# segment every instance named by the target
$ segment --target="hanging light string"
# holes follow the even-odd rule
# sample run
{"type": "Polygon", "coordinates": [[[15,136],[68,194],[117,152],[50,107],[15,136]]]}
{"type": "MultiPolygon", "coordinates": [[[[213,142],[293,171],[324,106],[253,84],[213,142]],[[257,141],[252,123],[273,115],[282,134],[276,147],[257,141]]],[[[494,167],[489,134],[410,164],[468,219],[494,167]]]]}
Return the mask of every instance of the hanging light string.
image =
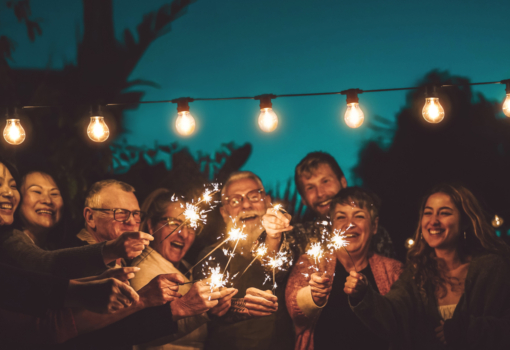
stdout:
{"type": "MultiPolygon", "coordinates": [[[[272,107],[272,100],[277,98],[334,95],[345,95],[347,99],[347,107],[344,117],[345,124],[352,128],[360,127],[364,121],[364,114],[359,105],[359,94],[424,89],[426,100],[422,113],[425,120],[431,123],[440,123],[444,117],[444,110],[439,101],[438,92],[439,88],[499,84],[506,84],[506,98],[502,107],[503,113],[510,118],[510,79],[498,81],[457,84],[431,84],[420,87],[409,87],[366,90],[358,89],[350,89],[333,92],[301,93],[297,94],[266,94],[253,96],[207,98],[197,98],[185,97],[169,100],[162,100],[127,102],[117,102],[107,103],[103,106],[122,106],[148,104],[169,103],[177,104],[178,115],[175,121],[175,129],[181,136],[190,136],[195,130],[196,122],[190,111],[189,103],[197,101],[255,100],[260,100],[260,112],[258,123],[261,130],[265,132],[272,132],[278,127],[278,118],[272,107]]],[[[100,108],[91,109],[91,119],[88,130],[89,139],[96,142],[103,142],[108,138],[109,132],[100,108]]],[[[19,145],[25,140],[25,134],[15,110],[13,115],[7,113],[7,124],[4,130],[4,137],[6,141],[14,145],[19,145]]],[[[28,105],[20,108],[29,109],[60,107],[62,105],[28,105]]]]}

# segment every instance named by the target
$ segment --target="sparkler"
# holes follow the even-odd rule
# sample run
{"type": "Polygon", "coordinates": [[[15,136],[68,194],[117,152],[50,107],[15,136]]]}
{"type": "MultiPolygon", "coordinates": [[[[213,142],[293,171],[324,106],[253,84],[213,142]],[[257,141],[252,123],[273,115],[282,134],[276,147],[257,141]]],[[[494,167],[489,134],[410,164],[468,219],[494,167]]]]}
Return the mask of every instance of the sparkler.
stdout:
{"type": "Polygon", "coordinates": [[[323,256],[324,254],[323,248],[322,248],[320,243],[318,242],[314,242],[316,243],[312,243],[310,249],[306,252],[307,254],[308,255],[314,258],[317,271],[319,271],[319,268],[318,263],[323,256]]]}
{"type": "Polygon", "coordinates": [[[246,239],[247,235],[243,233],[242,228],[238,228],[234,227],[230,230],[229,235],[229,240],[236,240],[235,246],[234,247],[232,251],[229,255],[229,258],[224,270],[224,274],[226,272],[231,260],[235,253],[236,248],[238,244],[241,239],[246,239]]]}
{"type": "Polygon", "coordinates": [[[346,241],[345,234],[350,228],[355,226],[350,223],[347,228],[341,231],[335,229],[333,235],[330,240],[330,243],[327,245],[329,249],[336,250],[343,248],[350,258],[356,272],[358,272],[357,268],[353,259],[346,247],[346,246],[350,244],[346,241]]]}
{"type": "Polygon", "coordinates": [[[243,233],[241,229],[234,228],[229,232],[229,236],[206,255],[201,259],[186,272],[185,275],[189,273],[204,260],[221,247],[226,243],[229,241],[232,241],[237,240],[237,242],[242,239],[246,239],[247,235],[243,233]]]}
{"type": "Polygon", "coordinates": [[[258,258],[262,258],[267,252],[267,247],[265,244],[262,244],[256,249],[255,253],[255,257],[254,258],[246,268],[240,276],[241,277],[249,268],[255,261],[258,258]]]}
{"type": "Polygon", "coordinates": [[[273,294],[274,294],[277,284],[275,279],[276,269],[278,269],[283,270],[283,266],[288,262],[290,263],[288,256],[283,252],[279,251],[281,252],[276,253],[274,257],[270,258],[268,265],[272,268],[273,272],[273,294]]]}

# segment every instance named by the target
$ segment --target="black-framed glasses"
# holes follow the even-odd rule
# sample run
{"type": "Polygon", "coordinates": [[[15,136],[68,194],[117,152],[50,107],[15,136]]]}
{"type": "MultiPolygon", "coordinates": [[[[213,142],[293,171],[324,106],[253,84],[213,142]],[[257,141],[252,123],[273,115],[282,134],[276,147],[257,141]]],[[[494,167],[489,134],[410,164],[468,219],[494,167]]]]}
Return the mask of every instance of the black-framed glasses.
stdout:
{"type": "Polygon", "coordinates": [[[246,194],[243,195],[237,194],[231,196],[225,197],[225,201],[232,207],[235,208],[241,205],[243,201],[245,198],[249,201],[253,203],[258,202],[263,200],[265,196],[264,190],[262,189],[257,189],[251,191],[246,194]]]}
{"type": "MultiPolygon", "coordinates": [[[[172,231],[176,229],[182,224],[183,224],[183,220],[177,218],[171,217],[163,217],[159,220],[162,222],[166,222],[168,227],[172,231]]],[[[190,223],[186,223],[182,226],[184,226],[193,231],[196,235],[200,234],[203,228],[203,226],[198,224],[197,225],[196,227],[192,227],[190,223]]]]}
{"type": "Polygon", "coordinates": [[[101,211],[105,212],[108,211],[112,211],[113,213],[114,220],[120,222],[127,222],[132,214],[136,223],[140,223],[144,219],[145,213],[138,210],[132,211],[126,209],[116,208],[112,209],[94,208],[90,208],[93,210],[101,211]]]}

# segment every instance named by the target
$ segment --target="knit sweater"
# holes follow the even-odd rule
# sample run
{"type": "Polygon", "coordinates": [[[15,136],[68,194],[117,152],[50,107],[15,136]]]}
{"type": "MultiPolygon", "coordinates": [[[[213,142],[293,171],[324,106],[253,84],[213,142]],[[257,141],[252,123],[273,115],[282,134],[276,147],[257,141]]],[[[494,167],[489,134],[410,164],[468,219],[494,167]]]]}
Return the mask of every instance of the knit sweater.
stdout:
{"type": "Polygon", "coordinates": [[[414,280],[414,267],[408,266],[386,295],[382,296],[369,287],[360,302],[353,307],[351,298],[351,308],[355,313],[373,332],[392,341],[392,348],[397,349],[506,349],[510,348],[510,263],[507,258],[493,254],[485,254],[472,259],[465,282],[465,291],[458,303],[452,318],[444,322],[444,332],[448,347],[440,343],[435,336],[434,329],[440,325],[440,317],[434,292],[431,288],[420,288],[414,280]]]}
{"type": "MultiPolygon", "coordinates": [[[[314,349],[314,328],[322,309],[326,304],[320,307],[315,304],[311,295],[311,289],[309,285],[310,275],[311,272],[310,267],[313,263],[307,255],[302,255],[293,268],[287,284],[286,293],[286,298],[287,308],[290,314],[294,324],[296,332],[296,350],[310,349],[314,349]]],[[[369,259],[369,263],[379,290],[382,294],[386,294],[390,289],[391,285],[397,280],[402,270],[402,265],[399,261],[381,256],[382,255],[374,254],[369,259]]],[[[334,272],[336,267],[337,259],[333,258],[326,262],[325,271],[334,272]]]]}

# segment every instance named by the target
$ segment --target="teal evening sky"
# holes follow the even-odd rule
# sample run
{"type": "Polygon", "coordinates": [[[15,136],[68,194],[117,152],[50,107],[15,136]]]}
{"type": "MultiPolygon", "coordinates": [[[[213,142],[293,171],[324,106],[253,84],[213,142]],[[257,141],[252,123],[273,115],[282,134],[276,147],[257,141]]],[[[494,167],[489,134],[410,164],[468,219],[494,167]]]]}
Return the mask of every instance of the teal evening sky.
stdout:
{"type": "MultiPolygon", "coordinates": [[[[198,0],[190,6],[186,14],[174,22],[169,33],[155,41],[145,54],[132,74],[131,79],[143,78],[159,84],[161,88],[141,87],[145,93],[144,100],[165,100],[185,96],[200,97],[251,96],[264,93],[281,94],[338,91],[350,88],[372,89],[415,86],[426,73],[434,69],[446,70],[455,75],[465,76],[473,81],[495,81],[510,78],[510,33],[508,29],[510,6],[509,1],[379,1],[229,0],[198,0]]],[[[280,120],[279,128],[271,134],[264,134],[257,126],[258,102],[253,100],[231,101],[199,101],[190,104],[192,114],[197,120],[197,131],[186,139],[175,134],[173,123],[177,113],[175,104],[142,105],[124,115],[128,133],[122,135],[130,144],[153,146],[155,141],[164,145],[177,141],[195,154],[199,150],[209,153],[219,149],[221,144],[232,141],[239,145],[249,141],[253,146],[253,152],[244,169],[255,171],[270,188],[291,178],[296,163],[308,152],[318,150],[328,151],[336,157],[351,183],[355,180],[350,171],[357,164],[359,152],[365,142],[381,136],[367,126],[375,114],[394,122],[396,113],[405,105],[405,91],[360,95],[360,104],[365,113],[365,124],[358,129],[350,129],[344,124],[345,97],[340,95],[296,98],[280,98],[273,101],[273,107],[280,120]]],[[[17,43],[12,67],[49,68],[57,69],[75,60],[77,37],[82,30],[82,4],[80,0],[31,1],[33,17],[41,19],[43,34],[30,44],[23,25],[17,23],[12,13],[1,13],[0,31],[12,37],[17,43]]],[[[113,2],[115,28],[119,37],[125,27],[134,30],[144,14],[169,1],[160,0],[117,0],[113,2]]],[[[494,101],[503,101],[505,95],[503,85],[491,85],[475,89],[494,101]]],[[[385,142],[390,142],[391,135],[385,135],[385,142]]]]}

